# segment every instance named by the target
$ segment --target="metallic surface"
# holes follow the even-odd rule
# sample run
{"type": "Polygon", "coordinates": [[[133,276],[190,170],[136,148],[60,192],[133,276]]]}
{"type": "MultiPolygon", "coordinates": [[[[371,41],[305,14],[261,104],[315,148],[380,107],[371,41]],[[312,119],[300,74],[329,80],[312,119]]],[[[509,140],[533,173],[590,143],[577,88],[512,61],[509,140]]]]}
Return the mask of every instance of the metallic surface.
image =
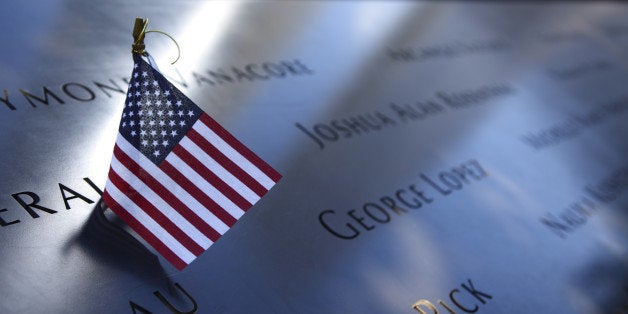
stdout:
{"type": "Polygon", "coordinates": [[[418,313],[411,306],[421,299],[433,303],[440,314],[447,312],[438,299],[460,314],[449,293],[469,308],[478,305],[478,313],[621,313],[628,310],[628,231],[625,169],[628,165],[627,83],[628,79],[628,6],[616,3],[567,3],[343,2],[229,2],[161,1],[148,3],[61,1],[12,1],[2,4],[0,68],[0,183],[0,237],[0,313],[132,313],[133,304],[155,313],[170,313],[160,296],[182,311],[193,309],[192,302],[173,284],[177,283],[196,301],[199,313],[418,313]],[[222,238],[185,270],[178,271],[135,240],[111,214],[100,207],[98,194],[83,178],[104,186],[125,94],[96,87],[95,82],[126,89],[123,79],[131,73],[131,30],[135,16],[149,17],[149,29],[164,30],[176,38],[182,49],[181,59],[174,67],[167,64],[177,52],[166,36],[147,34],[147,49],[186,94],[249,147],[281,172],[284,179],[222,238]],[[393,114],[391,104],[412,104],[438,98],[438,93],[459,93],[505,85],[510,92],[406,123],[393,114]],[[294,124],[313,132],[314,126],[377,112],[393,117],[396,123],[371,132],[317,143],[294,124]],[[300,74],[273,78],[207,83],[208,71],[283,62],[297,62],[310,69],[300,74]],[[436,179],[439,173],[457,166],[475,159],[488,174],[445,196],[430,187],[421,175],[436,179]],[[413,184],[432,198],[431,203],[398,215],[380,200],[413,184]],[[334,236],[318,221],[322,211],[335,211],[325,217],[339,231],[349,223],[361,233],[351,241],[334,236]],[[366,203],[377,203],[391,215],[388,223],[373,222],[362,209],[366,203]],[[523,137],[555,128],[552,144],[534,149],[523,137]],[[54,210],[54,214],[37,209],[34,219],[16,199],[31,203],[33,193],[40,197],[39,205],[54,210]],[[596,200],[589,191],[611,177],[607,201],[596,200]],[[477,289],[492,296],[483,303],[460,286],[471,279],[477,289]],[[59,183],[95,203],[73,197],[66,210],[59,183]],[[541,223],[543,217],[554,217],[570,227],[561,231],[541,223]],[[49,96],[47,105],[25,93],[44,99],[44,86],[64,103],[49,96]],[[586,122],[572,122],[590,112],[598,113],[586,122]],[[375,228],[366,231],[349,212],[354,215],[375,228]],[[404,49],[416,54],[410,59],[399,53],[404,49]]]}

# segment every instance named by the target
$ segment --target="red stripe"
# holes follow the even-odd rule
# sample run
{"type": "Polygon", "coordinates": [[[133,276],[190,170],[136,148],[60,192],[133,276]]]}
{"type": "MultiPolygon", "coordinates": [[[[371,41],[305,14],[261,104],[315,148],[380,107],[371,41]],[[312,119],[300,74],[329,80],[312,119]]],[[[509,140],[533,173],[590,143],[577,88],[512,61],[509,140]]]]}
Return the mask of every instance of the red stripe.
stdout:
{"type": "Polygon", "coordinates": [[[189,138],[206,153],[219,163],[223,167],[236,177],[260,197],[266,194],[268,190],[231,160],[227,157],[219,150],[194,129],[190,129],[186,135],[189,138]]]}
{"type": "Polygon", "coordinates": [[[206,236],[214,242],[218,240],[220,234],[216,231],[178,198],[151,175],[142,168],[116,145],[114,148],[114,157],[139,178],[145,184],[163,199],[193,225],[206,236]]]}
{"type": "Polygon", "coordinates": [[[166,160],[163,160],[159,167],[161,169],[182,187],[211,212],[228,226],[231,227],[237,220],[205,194],[192,182],[188,179],[166,160]]]}
{"type": "Polygon", "coordinates": [[[279,181],[281,177],[279,173],[251,151],[228,132],[207,114],[203,113],[198,120],[200,120],[211,129],[231,146],[252,163],[261,170],[270,178],[275,182],[279,181]]]}
{"type": "Polygon", "coordinates": [[[142,210],[162,227],[180,243],[196,256],[197,256],[204,252],[203,248],[193,240],[175,224],[136,190],[120,177],[112,168],[109,172],[109,180],[130,199],[142,210]]]}
{"type": "Polygon", "coordinates": [[[252,205],[237,192],[205,166],[197,159],[181,146],[177,144],[172,151],[174,153],[212,185],[244,211],[250,208],[252,205]]]}
{"type": "Polygon", "coordinates": [[[152,246],[167,260],[179,270],[181,270],[188,265],[171,250],[152,233],[137,220],[132,216],[120,205],[105,191],[103,195],[103,198],[110,209],[135,231],[146,241],[152,246]]]}

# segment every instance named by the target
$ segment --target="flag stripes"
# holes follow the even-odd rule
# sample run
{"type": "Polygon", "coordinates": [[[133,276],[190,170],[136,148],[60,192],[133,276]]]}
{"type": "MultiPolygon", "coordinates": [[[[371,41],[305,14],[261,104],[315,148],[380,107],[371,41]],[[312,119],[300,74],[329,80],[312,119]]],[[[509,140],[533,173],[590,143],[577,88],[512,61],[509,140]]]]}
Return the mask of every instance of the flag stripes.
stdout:
{"type": "MultiPolygon", "coordinates": [[[[215,160],[203,150],[192,140],[188,138],[184,138],[180,143],[183,148],[198,159],[200,165],[204,166],[204,168],[213,173],[222,181],[227,184],[229,188],[238,193],[239,198],[242,198],[243,205],[238,205],[244,210],[250,208],[252,204],[256,203],[260,198],[257,194],[215,160]]],[[[195,130],[189,130],[197,134],[195,130]]],[[[200,145],[205,145],[201,141],[200,145]]],[[[257,186],[261,186],[258,182],[257,186]]]]}
{"type": "Polygon", "coordinates": [[[189,154],[185,154],[186,159],[180,158],[176,153],[168,155],[165,161],[169,163],[177,170],[184,175],[183,179],[187,180],[199,190],[210,198],[231,216],[237,220],[245,212],[233,202],[224,194],[219,191],[214,185],[196,171],[191,165],[199,161],[189,154]]]}
{"type": "Polygon", "coordinates": [[[117,214],[178,269],[182,269],[220,237],[273,185],[278,174],[260,159],[250,157],[255,155],[231,136],[224,137],[226,131],[205,114],[202,114],[189,131],[158,166],[148,159],[123,137],[119,136],[115,147],[105,195],[113,211],[117,214]]]}
{"type": "MultiPolygon", "coordinates": [[[[178,158],[173,156],[166,159],[173,164],[177,164],[180,161],[185,160],[186,165],[185,170],[179,170],[185,173],[184,171],[194,171],[200,178],[204,179],[203,184],[209,184],[209,186],[218,190],[227,200],[223,200],[223,202],[228,202],[228,205],[222,205],[223,208],[229,208],[232,206],[236,206],[243,210],[247,210],[252,205],[237,192],[209,169],[198,159],[198,155],[194,156],[182,145],[174,148],[173,151],[178,158]]],[[[213,194],[210,190],[209,194],[213,194]]],[[[188,176],[189,179],[192,176],[188,176]]]]}
{"type": "MultiPolygon", "coordinates": [[[[237,165],[197,132],[195,129],[190,129],[187,134],[189,139],[197,145],[209,156],[216,161],[238,180],[253,191],[256,195],[260,197],[267,193],[269,191],[250,175],[237,165]]],[[[252,196],[247,200],[251,201],[253,198],[252,196]]],[[[256,201],[252,201],[254,204],[256,201]]]]}
{"type": "Polygon", "coordinates": [[[214,242],[221,236],[217,231],[185,204],[181,199],[183,195],[180,194],[176,196],[157,180],[146,172],[140,172],[140,168],[138,164],[125,154],[117,144],[114,149],[114,158],[125,166],[132,174],[142,173],[138,178],[146,185],[157,194],[161,196],[170,206],[176,210],[188,221],[204,234],[208,238],[214,242]]]}
{"type": "Polygon", "coordinates": [[[139,179],[124,181],[121,177],[130,178],[135,176],[117,160],[113,158],[111,165],[112,170],[109,174],[109,179],[119,190],[128,191],[126,194],[131,200],[160,224],[163,228],[167,230],[197,256],[210,246],[213,242],[159,196],[139,179]],[[186,230],[184,234],[182,229],[186,230]],[[148,199],[152,200],[149,203],[148,199]]]}
{"type": "MultiPolygon", "coordinates": [[[[119,190],[124,190],[129,200],[150,217],[166,231],[178,242],[184,246],[188,251],[192,252],[195,256],[200,254],[204,249],[196,243],[160,211],[124,181],[114,172],[110,172],[109,178],[109,182],[119,190]]],[[[135,212],[129,212],[130,214],[135,215],[135,212]]]]}
{"type": "MultiPolygon", "coordinates": [[[[135,148],[122,137],[118,137],[116,144],[117,147],[128,156],[134,155],[139,168],[133,171],[135,174],[140,173],[140,177],[152,177],[158,183],[173,194],[188,208],[191,210],[193,215],[199,218],[208,225],[220,235],[222,235],[230,228],[209,211],[195,198],[187,192],[184,188],[179,186],[176,182],[163,171],[142,155],[135,151],[135,148]]],[[[155,186],[149,185],[155,192],[155,186]]],[[[130,162],[134,160],[129,157],[130,162]]]]}
{"type": "Polygon", "coordinates": [[[132,214],[125,208],[138,208],[135,204],[113,185],[108,182],[105,188],[108,192],[103,195],[103,197],[112,210],[142,237],[148,242],[161,254],[180,270],[187,264],[193,260],[195,256],[186,249],[169,234],[164,230],[151,218],[140,210],[134,210],[132,214]]]}
{"type": "MultiPolygon", "coordinates": [[[[229,228],[234,225],[237,220],[221,207],[209,196],[182,173],[167,160],[164,160],[160,166],[160,168],[168,175],[180,186],[186,186],[186,191],[190,194],[225,225],[229,228]]],[[[194,173],[192,170],[188,173],[194,173]]],[[[183,165],[179,165],[179,167],[183,167],[183,165]]]]}
{"type": "Polygon", "coordinates": [[[243,145],[216,122],[204,113],[199,120],[204,123],[195,123],[193,128],[203,135],[204,137],[230,159],[268,190],[282,177],[277,172],[243,145]]]}

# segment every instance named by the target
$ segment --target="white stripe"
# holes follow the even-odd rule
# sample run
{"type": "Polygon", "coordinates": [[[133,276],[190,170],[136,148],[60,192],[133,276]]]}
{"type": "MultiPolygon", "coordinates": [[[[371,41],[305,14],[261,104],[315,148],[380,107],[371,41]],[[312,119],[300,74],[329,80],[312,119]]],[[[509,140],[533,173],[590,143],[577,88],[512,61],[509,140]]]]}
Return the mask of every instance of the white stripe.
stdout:
{"type": "Polygon", "coordinates": [[[108,194],[122,207],[132,216],[136,219],[172,251],[187,264],[194,260],[196,256],[188,250],[165,230],[123,193],[110,181],[108,181],[105,188],[108,194]]]}
{"type": "Polygon", "coordinates": [[[202,233],[184,217],[174,209],[156,193],[146,185],[114,157],[111,163],[111,168],[132,187],[141,195],[146,199],[172,222],[178,227],[187,235],[199,245],[205,249],[207,249],[213,242],[202,233]]]}
{"type": "Polygon", "coordinates": [[[230,228],[218,218],[208,209],[201,204],[182,187],[178,185],[178,184],[133,146],[123,137],[119,135],[116,143],[121,150],[137,163],[148,173],[164,186],[198,216],[220,234],[223,234],[230,228]]]}
{"type": "Polygon", "coordinates": [[[250,189],[247,185],[242,182],[216,161],[202,150],[199,146],[187,137],[185,137],[180,141],[180,145],[184,148],[223,181],[236,191],[251,204],[254,204],[261,198],[250,189]]]}
{"type": "Polygon", "coordinates": [[[199,119],[192,127],[194,129],[219,150],[268,190],[270,190],[275,183],[274,181],[248,160],[233,148],[219,136],[216,134],[199,119]]]}
{"type": "Polygon", "coordinates": [[[189,180],[200,189],[203,193],[209,197],[228,213],[236,219],[239,219],[245,212],[241,209],[212,185],[208,182],[186,163],[175,154],[171,152],[165,160],[169,162],[189,180]]]}

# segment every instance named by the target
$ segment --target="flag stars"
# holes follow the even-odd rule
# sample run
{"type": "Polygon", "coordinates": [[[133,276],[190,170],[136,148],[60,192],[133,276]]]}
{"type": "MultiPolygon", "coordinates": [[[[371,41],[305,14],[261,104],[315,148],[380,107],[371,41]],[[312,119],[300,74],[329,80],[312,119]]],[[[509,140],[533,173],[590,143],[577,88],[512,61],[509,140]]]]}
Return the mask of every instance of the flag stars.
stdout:
{"type": "Polygon", "coordinates": [[[180,139],[188,130],[202,112],[177,92],[172,85],[158,77],[142,62],[138,62],[128,86],[127,95],[120,125],[120,132],[148,158],[157,164],[167,156],[180,139]]]}

